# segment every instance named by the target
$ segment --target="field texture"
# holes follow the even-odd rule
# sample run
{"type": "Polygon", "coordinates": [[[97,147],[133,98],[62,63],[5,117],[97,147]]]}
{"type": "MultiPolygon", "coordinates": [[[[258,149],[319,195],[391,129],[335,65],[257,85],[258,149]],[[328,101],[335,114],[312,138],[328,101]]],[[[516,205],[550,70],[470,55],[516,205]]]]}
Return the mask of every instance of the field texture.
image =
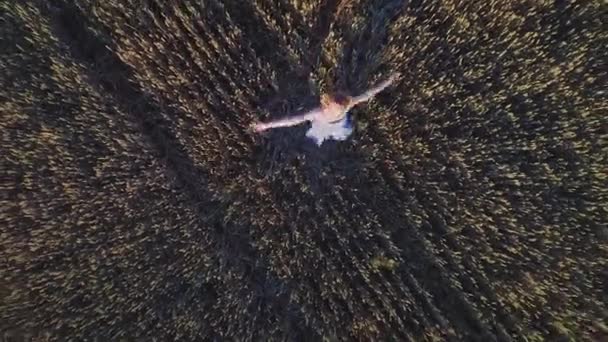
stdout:
{"type": "Polygon", "coordinates": [[[608,4],[604,1],[486,0],[351,0],[206,0],[0,1],[0,340],[174,341],[352,341],[608,341],[608,4]],[[357,130],[348,142],[330,142],[318,148],[304,139],[305,125],[254,135],[246,129],[253,121],[279,118],[312,108],[324,91],[338,89],[357,94],[393,72],[401,72],[402,80],[371,102],[353,110],[357,130]]]}

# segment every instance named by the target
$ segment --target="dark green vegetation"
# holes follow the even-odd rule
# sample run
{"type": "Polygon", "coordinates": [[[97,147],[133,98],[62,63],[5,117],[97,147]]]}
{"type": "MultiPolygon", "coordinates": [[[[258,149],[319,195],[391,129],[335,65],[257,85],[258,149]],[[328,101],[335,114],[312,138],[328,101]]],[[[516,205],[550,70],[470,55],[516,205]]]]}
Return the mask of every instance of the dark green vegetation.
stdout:
{"type": "Polygon", "coordinates": [[[607,5],[602,1],[373,1],[258,0],[254,1],[182,1],[178,7],[163,1],[63,1],[19,3],[0,0],[0,169],[0,331],[7,337],[33,337],[37,340],[254,340],[474,340],[485,341],[600,340],[607,338],[608,300],[608,146],[607,5]],[[305,144],[301,126],[255,137],[245,130],[253,120],[280,117],[314,105],[320,91],[338,88],[356,93],[393,71],[400,71],[404,79],[373,102],[354,111],[358,127],[351,141],[326,144],[319,151],[305,144]]]}

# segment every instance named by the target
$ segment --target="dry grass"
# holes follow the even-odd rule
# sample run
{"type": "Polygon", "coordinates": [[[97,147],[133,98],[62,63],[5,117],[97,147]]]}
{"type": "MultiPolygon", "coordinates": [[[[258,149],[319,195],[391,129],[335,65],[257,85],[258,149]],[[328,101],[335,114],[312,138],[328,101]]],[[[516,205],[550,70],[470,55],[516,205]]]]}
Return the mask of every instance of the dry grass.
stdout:
{"type": "Polygon", "coordinates": [[[65,1],[0,4],[0,92],[2,176],[0,206],[1,238],[0,329],[6,336],[42,339],[273,340],[598,340],[606,337],[605,322],[608,316],[605,280],[608,267],[608,129],[605,61],[608,34],[602,25],[608,11],[602,2],[494,1],[184,1],[177,4],[161,1],[65,1]],[[351,140],[314,149],[303,138],[301,127],[254,136],[246,131],[252,121],[286,115],[313,106],[320,92],[336,87],[357,93],[392,71],[400,71],[403,81],[368,105],[354,110],[358,129],[351,140]]]}

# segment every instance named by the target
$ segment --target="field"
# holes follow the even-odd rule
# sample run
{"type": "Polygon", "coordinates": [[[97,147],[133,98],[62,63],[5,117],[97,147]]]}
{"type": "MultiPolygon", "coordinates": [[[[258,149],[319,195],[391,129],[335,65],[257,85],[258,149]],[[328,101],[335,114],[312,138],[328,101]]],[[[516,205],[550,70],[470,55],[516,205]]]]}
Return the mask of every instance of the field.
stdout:
{"type": "Polygon", "coordinates": [[[264,0],[236,1],[86,0],[20,1],[0,0],[0,341],[31,341],[221,341],[608,341],[608,131],[608,5],[605,1],[487,0],[264,0]],[[403,79],[371,102],[353,110],[357,130],[349,140],[316,147],[304,139],[305,125],[257,135],[247,130],[251,122],[285,117],[317,105],[320,93],[338,88],[356,94],[397,71],[403,79]]]}

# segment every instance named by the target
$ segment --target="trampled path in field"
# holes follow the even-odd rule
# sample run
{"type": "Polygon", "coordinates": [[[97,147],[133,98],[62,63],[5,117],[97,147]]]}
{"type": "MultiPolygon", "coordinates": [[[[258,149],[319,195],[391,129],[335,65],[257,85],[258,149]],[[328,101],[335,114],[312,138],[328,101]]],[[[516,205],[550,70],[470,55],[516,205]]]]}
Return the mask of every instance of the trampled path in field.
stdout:
{"type": "Polygon", "coordinates": [[[600,340],[608,335],[607,318],[608,218],[608,130],[605,63],[608,34],[602,24],[608,13],[605,5],[591,1],[297,1],[59,1],[0,4],[0,54],[3,169],[7,170],[1,201],[2,240],[0,276],[0,327],[5,335],[56,339],[265,340],[472,340],[485,341],[600,340]],[[353,110],[357,129],[350,141],[328,143],[319,149],[303,138],[305,127],[284,129],[261,136],[246,131],[251,122],[291,115],[316,105],[320,92],[335,89],[358,93],[393,71],[404,75],[400,82],[371,103],[353,110]]]}

